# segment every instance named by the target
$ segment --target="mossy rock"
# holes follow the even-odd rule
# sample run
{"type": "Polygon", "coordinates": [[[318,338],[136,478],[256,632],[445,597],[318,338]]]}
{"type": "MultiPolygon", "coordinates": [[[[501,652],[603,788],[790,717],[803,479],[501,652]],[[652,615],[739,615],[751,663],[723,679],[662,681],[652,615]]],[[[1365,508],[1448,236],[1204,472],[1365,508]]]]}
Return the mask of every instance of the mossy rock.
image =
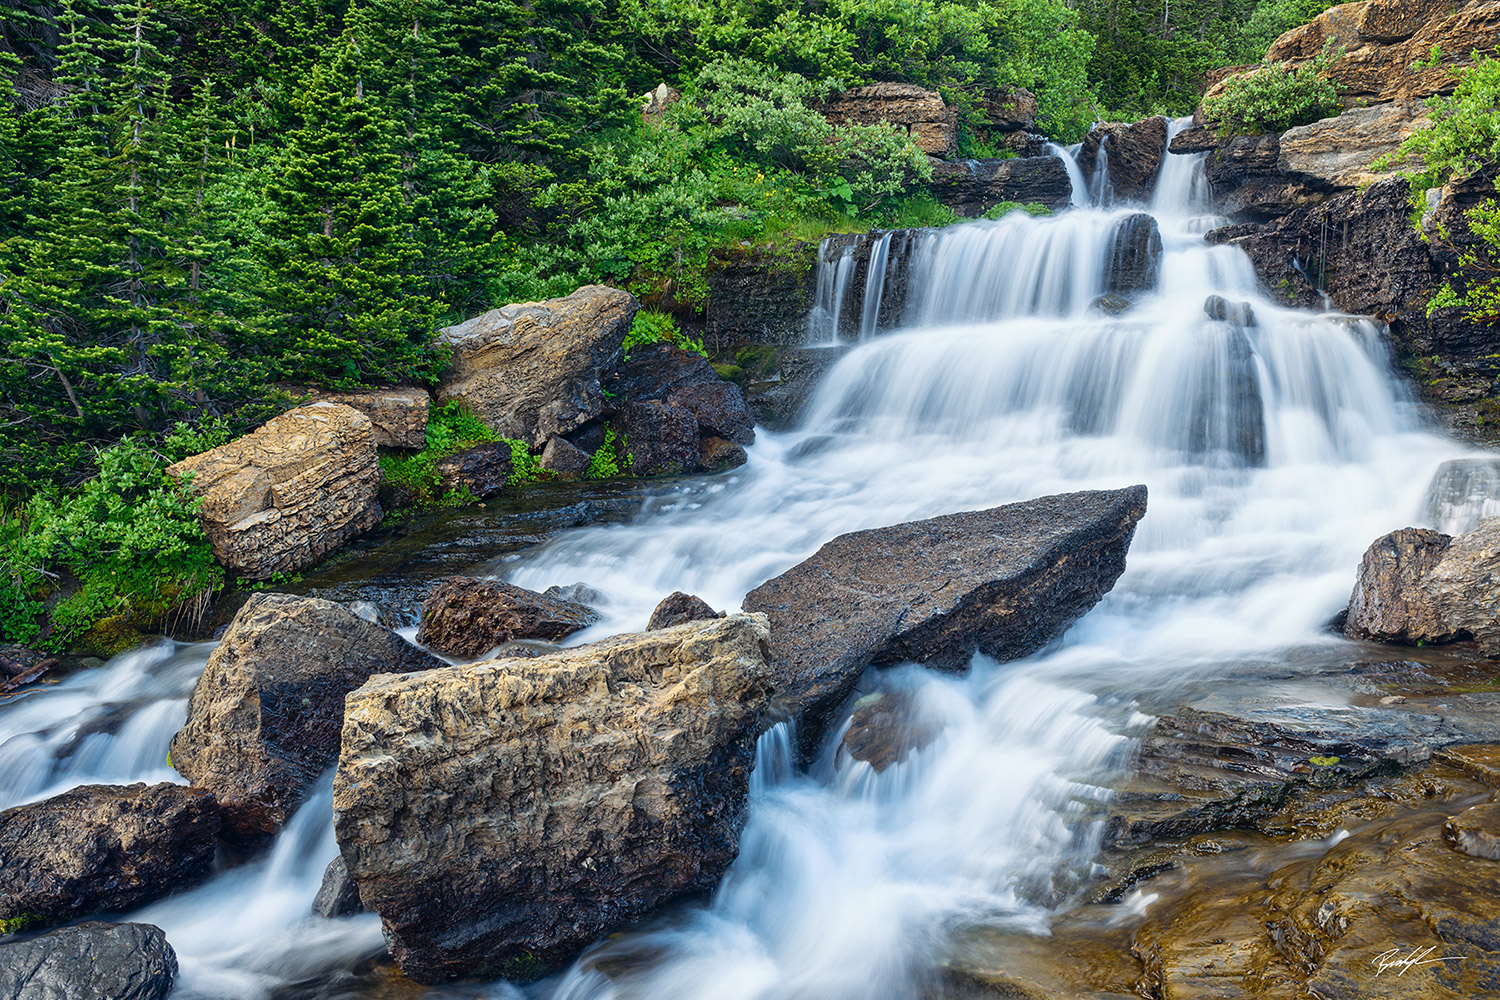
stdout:
{"type": "Polygon", "coordinates": [[[91,627],[72,642],[70,653],[79,656],[95,656],[107,659],[141,645],[145,638],[143,624],[135,612],[126,611],[97,620],[91,627]]]}
{"type": "Polygon", "coordinates": [[[772,376],[779,370],[780,360],[780,350],[776,346],[763,344],[747,346],[736,352],[735,365],[743,370],[750,380],[760,380],[772,376]]]}

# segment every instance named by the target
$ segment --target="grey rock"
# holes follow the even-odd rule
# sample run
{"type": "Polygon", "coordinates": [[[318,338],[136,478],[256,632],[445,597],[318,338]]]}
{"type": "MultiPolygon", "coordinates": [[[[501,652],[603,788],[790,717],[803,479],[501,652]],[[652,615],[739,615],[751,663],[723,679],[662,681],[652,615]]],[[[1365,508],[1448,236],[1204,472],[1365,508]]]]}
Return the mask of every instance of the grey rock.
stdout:
{"type": "Polygon", "coordinates": [[[344,858],[340,855],[330,862],[326,869],[321,885],[311,907],[313,913],[324,918],[335,918],[364,912],[364,907],[359,897],[357,885],[350,877],[344,858]]]}
{"type": "Polygon", "coordinates": [[[513,457],[510,445],[505,440],[481,444],[461,450],[438,460],[434,466],[439,478],[439,489],[444,492],[465,490],[477,499],[484,499],[494,495],[504,489],[513,471],[513,457]]]}
{"type": "Polygon", "coordinates": [[[591,460],[590,454],[561,437],[551,437],[542,453],[540,460],[541,467],[557,474],[564,479],[578,478],[589,468],[591,460]]]}
{"type": "Polygon", "coordinates": [[[177,957],[160,929],[148,924],[131,923],[113,924],[89,922],[57,930],[25,941],[0,944],[0,995],[10,1000],[163,1000],[171,992],[178,969],[177,957]]]}
{"type": "Polygon", "coordinates": [[[653,631],[691,622],[726,617],[725,612],[715,611],[700,598],[680,592],[675,592],[660,602],[653,612],[646,627],[647,631],[653,631]]]}

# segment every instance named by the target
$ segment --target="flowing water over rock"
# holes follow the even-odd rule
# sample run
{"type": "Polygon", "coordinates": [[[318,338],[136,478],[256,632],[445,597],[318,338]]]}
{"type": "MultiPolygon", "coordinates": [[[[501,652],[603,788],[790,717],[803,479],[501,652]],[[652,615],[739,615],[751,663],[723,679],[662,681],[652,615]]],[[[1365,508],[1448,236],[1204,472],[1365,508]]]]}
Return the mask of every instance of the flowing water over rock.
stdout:
{"type": "MultiPolygon", "coordinates": [[[[1045,933],[1051,915],[1081,885],[1100,840],[1111,779],[1129,767],[1133,743],[1152,720],[1136,708],[1147,691],[1160,704],[1168,691],[1299,662],[1336,663],[1352,647],[1322,628],[1348,598],[1354,568],[1370,540],[1404,523],[1421,523],[1426,486],[1440,463],[1471,453],[1425,429],[1393,378],[1377,326],[1357,318],[1286,309],[1261,292],[1244,253],[1200,238],[1215,223],[1199,155],[1168,155],[1150,205],[1081,205],[1043,220],[1020,215],[967,224],[909,242],[911,281],[904,323],[891,331],[860,319],[861,339],[826,376],[800,431],[761,435],[735,473],[661,488],[630,524],[580,528],[535,551],[498,557],[488,570],[528,589],[582,583],[600,593],[602,621],[569,642],[643,628],[658,600],[679,589],[725,609],[841,532],[1056,493],[1147,483],[1151,501],[1118,586],[1052,650],[1006,666],[979,657],[966,678],[902,666],[868,685],[899,690],[932,739],[882,771],[839,751],[839,730],[809,768],[796,765],[795,736],[784,723],[762,737],[741,854],[712,899],[679,907],[645,929],[598,944],[562,977],[529,989],[553,999],[922,997],[956,934],[977,926],[1045,933]],[[1110,286],[1111,249],[1123,219],[1149,211],[1162,243],[1154,288],[1133,292],[1117,315],[1093,307],[1110,286]]],[[[341,995],[328,976],[381,951],[378,923],[370,915],[326,921],[307,914],[333,846],[326,786],[297,813],[269,856],[132,916],[162,925],[183,966],[182,996],[267,997],[286,984],[319,978],[318,996],[341,995]]],[[[162,644],[0,708],[4,805],[34,799],[85,781],[171,780],[164,756],[209,647],[162,644]]],[[[811,343],[835,340],[846,289],[834,260],[808,332],[811,343]]],[[[492,984],[488,996],[514,996],[512,986],[492,984]]],[[[1084,178],[1069,164],[1080,203],[1084,178]]]]}

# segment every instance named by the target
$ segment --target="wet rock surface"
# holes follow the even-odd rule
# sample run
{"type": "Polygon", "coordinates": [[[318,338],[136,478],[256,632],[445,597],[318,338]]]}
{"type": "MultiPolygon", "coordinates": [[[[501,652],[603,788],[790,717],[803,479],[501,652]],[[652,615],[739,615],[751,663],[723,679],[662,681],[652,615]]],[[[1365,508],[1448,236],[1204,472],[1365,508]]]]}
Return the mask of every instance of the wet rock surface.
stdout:
{"type": "Polygon", "coordinates": [[[1109,590],[1122,571],[1136,523],[1146,510],[1146,488],[1139,486],[1121,490],[1069,494],[841,535],[824,545],[815,555],[751,592],[744,601],[744,610],[765,613],[771,620],[777,702],[790,713],[808,716],[809,728],[818,730],[821,717],[848,694],[863,666],[911,661],[942,669],[963,670],[976,650],[1003,661],[1031,654],[1053,640],[1109,590]]]}
{"type": "Polygon", "coordinates": [[[626,403],[615,410],[610,422],[625,439],[624,451],[629,457],[629,468],[632,475],[644,476],[689,474],[700,470],[699,427],[691,412],[681,407],[655,401],[626,403]]]}
{"type": "Polygon", "coordinates": [[[501,436],[523,440],[540,450],[552,435],[566,435],[601,415],[604,404],[601,380],[618,361],[623,341],[639,306],[632,295],[616,289],[591,284],[563,298],[505,306],[441,331],[437,342],[451,348],[453,361],[436,397],[441,403],[460,399],[501,436]]]}
{"type": "Polygon", "coordinates": [[[221,823],[215,797],[204,790],[166,783],[149,786],[139,783],[130,786],[82,785],[46,800],[0,812],[0,925],[10,923],[29,928],[60,923],[90,914],[127,911],[197,884],[209,876],[221,823]]]}
{"type": "Polygon", "coordinates": [[[708,300],[705,311],[704,339],[714,350],[725,351],[744,344],[801,345],[806,337],[808,309],[813,305],[817,267],[818,244],[809,242],[794,242],[780,246],[739,246],[714,250],[708,275],[708,300]]]}
{"type": "Polygon", "coordinates": [[[840,743],[840,750],[852,758],[869,764],[877,773],[906,759],[909,754],[930,744],[940,733],[940,727],[933,720],[926,718],[911,691],[898,689],[870,692],[855,702],[847,729],[840,743]]]}
{"type": "Polygon", "coordinates": [[[1154,289],[1158,281],[1163,247],[1157,223],[1152,216],[1139,212],[1119,221],[1111,237],[1104,287],[1108,294],[1126,296],[1154,289]]]}
{"type": "Polygon", "coordinates": [[[712,887],[733,858],[769,684],[767,622],[758,615],[738,615],[611,639],[527,660],[498,660],[409,675],[376,677],[350,696],[335,787],[335,827],[341,851],[363,900],[381,916],[393,952],[406,974],[424,983],[458,975],[534,978],[568,959],[590,942],[683,892],[712,887]]]}
{"type": "Polygon", "coordinates": [[[809,401],[823,377],[849,349],[841,347],[784,349],[779,352],[777,379],[752,383],[746,400],[758,423],[774,431],[784,431],[798,426],[809,401]]]}
{"type": "Polygon", "coordinates": [[[1167,120],[1163,117],[1154,117],[1133,123],[1096,124],[1084,138],[1076,157],[1078,165],[1085,178],[1093,178],[1099,161],[1101,148],[1105,151],[1109,177],[1115,199],[1146,202],[1153,193],[1167,145],[1167,120]]]}
{"type": "Polygon", "coordinates": [[[178,970],[177,957],[159,927],[137,923],[110,924],[91,922],[62,929],[25,941],[0,943],[0,995],[13,1000],[162,1000],[171,993],[178,970]]]}
{"type": "Polygon", "coordinates": [[[218,798],[225,839],[250,845],[280,831],[322,773],[337,761],[345,696],[374,674],[420,671],[443,665],[442,661],[412,646],[390,630],[363,620],[347,608],[325,600],[281,594],[256,594],[240,609],[193,689],[186,723],[171,741],[171,764],[195,785],[210,790],[218,798]]]}
{"type": "Polygon", "coordinates": [[[1448,535],[1427,529],[1405,528],[1384,536],[1372,544],[1362,558],[1344,629],[1349,636],[1382,642],[1409,643],[1436,638],[1452,638],[1434,618],[1420,594],[1420,583],[1441,560],[1452,539],[1448,535]]]}
{"type": "Polygon", "coordinates": [[[306,568],[379,522],[382,514],[376,495],[381,478],[371,420],[351,407],[329,403],[316,403],[281,414],[249,435],[170,466],[167,474],[179,479],[190,477],[192,491],[203,498],[199,514],[216,559],[242,576],[257,580],[306,568]]]}
{"type": "Polygon", "coordinates": [[[653,611],[646,628],[649,631],[672,627],[690,622],[726,617],[726,612],[716,611],[700,598],[680,592],[675,592],[662,600],[653,611]]]}
{"type": "Polygon", "coordinates": [[[486,443],[461,450],[438,460],[434,465],[439,481],[439,489],[444,493],[457,491],[464,492],[477,499],[485,499],[498,493],[505,488],[513,470],[513,458],[510,445],[503,441],[486,443]]]}
{"type": "Polygon", "coordinates": [[[327,866],[322,882],[312,904],[312,912],[325,918],[334,918],[364,912],[364,907],[359,897],[357,886],[350,876],[343,858],[339,855],[327,866]]]}
{"type": "Polygon", "coordinates": [[[454,657],[475,657],[509,641],[529,639],[557,641],[598,621],[600,616],[588,607],[557,597],[531,591],[501,581],[455,578],[443,582],[433,589],[424,603],[417,642],[454,657]]]}
{"type": "Polygon", "coordinates": [[[972,160],[934,164],[929,186],[939,201],[960,215],[976,217],[1003,202],[1036,203],[1055,209],[1066,207],[1071,200],[1071,185],[1065,165],[1057,156],[1049,155],[1000,159],[972,160]]]}

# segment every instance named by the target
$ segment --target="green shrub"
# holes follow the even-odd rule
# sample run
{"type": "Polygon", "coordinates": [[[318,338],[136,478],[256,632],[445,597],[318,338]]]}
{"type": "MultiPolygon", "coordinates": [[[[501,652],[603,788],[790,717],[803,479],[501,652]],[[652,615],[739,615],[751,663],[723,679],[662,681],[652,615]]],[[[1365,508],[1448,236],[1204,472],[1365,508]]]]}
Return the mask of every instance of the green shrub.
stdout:
{"type": "Polygon", "coordinates": [[[1021,211],[1033,217],[1046,216],[1051,214],[1051,209],[1039,203],[1019,203],[1007,201],[993,206],[982,214],[982,218],[990,220],[996,220],[1016,211],[1021,211]]]}
{"type": "Polygon", "coordinates": [[[459,507],[475,502],[476,498],[466,490],[452,490],[440,493],[441,479],[435,465],[439,460],[463,449],[486,443],[504,441],[510,446],[513,465],[507,484],[513,486],[536,481],[540,466],[525,442],[503,438],[491,429],[460,401],[453,401],[431,411],[425,433],[425,447],[415,454],[404,456],[392,454],[382,455],[379,460],[385,480],[409,493],[419,507],[459,507]]]}
{"type": "Polygon", "coordinates": [[[618,435],[613,428],[606,428],[604,443],[593,455],[587,468],[584,473],[584,479],[602,479],[620,475],[630,470],[630,459],[623,434],[618,435]]]}
{"type": "Polygon", "coordinates": [[[1323,58],[1292,69],[1277,65],[1266,64],[1249,73],[1228,78],[1220,93],[1204,101],[1203,112],[1206,118],[1216,124],[1221,135],[1256,134],[1281,131],[1337,114],[1341,108],[1337,86],[1319,75],[1319,70],[1326,64],[1323,58]]]}
{"type": "Polygon", "coordinates": [[[708,358],[708,353],[701,340],[693,338],[684,333],[670,315],[659,311],[641,309],[637,313],[623,343],[624,353],[627,359],[632,348],[663,342],[670,343],[681,349],[708,358]]]}

